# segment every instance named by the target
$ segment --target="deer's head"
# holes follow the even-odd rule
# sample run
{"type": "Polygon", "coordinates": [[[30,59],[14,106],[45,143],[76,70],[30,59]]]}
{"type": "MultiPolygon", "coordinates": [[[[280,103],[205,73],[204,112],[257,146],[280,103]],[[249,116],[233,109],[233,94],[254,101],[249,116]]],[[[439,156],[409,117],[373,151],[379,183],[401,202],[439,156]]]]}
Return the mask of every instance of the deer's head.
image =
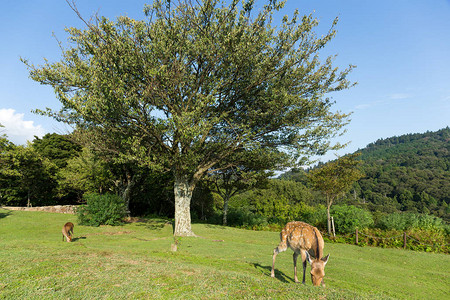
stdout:
{"type": "Polygon", "coordinates": [[[311,266],[311,276],[312,282],[314,286],[319,286],[322,282],[323,279],[325,275],[324,269],[326,264],[327,264],[329,258],[329,254],[325,257],[318,259],[312,259],[307,250],[306,252],[306,257],[311,266]]]}

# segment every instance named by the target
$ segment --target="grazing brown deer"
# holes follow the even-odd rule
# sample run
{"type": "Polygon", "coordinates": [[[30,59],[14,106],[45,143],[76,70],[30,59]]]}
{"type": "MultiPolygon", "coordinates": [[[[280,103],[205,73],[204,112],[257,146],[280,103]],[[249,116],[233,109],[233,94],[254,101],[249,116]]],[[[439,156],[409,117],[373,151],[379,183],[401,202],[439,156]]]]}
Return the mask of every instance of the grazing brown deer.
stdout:
{"type": "Polygon", "coordinates": [[[297,276],[297,260],[299,253],[301,255],[303,266],[303,278],[302,283],[305,284],[306,260],[311,264],[311,275],[313,286],[319,286],[322,282],[324,275],[324,268],[328,261],[329,255],[323,258],[323,254],[324,242],[320,231],[316,228],[304,222],[295,221],[287,223],[280,233],[280,244],[273,250],[273,261],[271,273],[271,277],[275,277],[274,267],[277,254],[284,251],[289,247],[294,251],[293,257],[294,269],[294,279],[296,283],[299,282],[297,276]],[[314,252],[314,259],[311,259],[309,252],[314,252]]]}
{"type": "Polygon", "coordinates": [[[62,238],[63,242],[65,237],[67,241],[67,242],[71,242],[72,240],[74,224],[70,222],[67,222],[62,228],[63,240],[62,238]]]}

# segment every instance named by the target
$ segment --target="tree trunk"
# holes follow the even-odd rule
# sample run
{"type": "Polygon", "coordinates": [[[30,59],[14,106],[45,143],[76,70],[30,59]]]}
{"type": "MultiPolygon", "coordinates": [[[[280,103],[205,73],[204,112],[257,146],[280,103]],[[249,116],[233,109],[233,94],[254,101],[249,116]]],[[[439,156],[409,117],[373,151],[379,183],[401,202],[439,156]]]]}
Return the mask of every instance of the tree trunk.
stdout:
{"type": "Polygon", "coordinates": [[[331,219],[330,210],[330,206],[327,206],[327,225],[328,233],[331,237],[332,232],[331,231],[331,219]]]}
{"type": "Polygon", "coordinates": [[[196,184],[189,180],[187,176],[181,176],[175,175],[174,191],[175,197],[175,223],[174,236],[195,236],[191,228],[190,201],[191,203],[192,194],[196,184]]]}
{"type": "Polygon", "coordinates": [[[30,197],[30,192],[28,189],[27,198],[27,207],[32,207],[30,197]]]}
{"type": "Polygon", "coordinates": [[[328,233],[331,237],[332,233],[331,224],[331,216],[330,211],[332,203],[332,198],[331,200],[328,196],[327,198],[327,225],[328,233]]]}
{"type": "Polygon", "coordinates": [[[126,206],[127,214],[129,218],[130,216],[130,211],[129,207],[131,196],[131,191],[135,184],[135,176],[128,173],[127,174],[126,176],[127,180],[127,185],[123,193],[123,195],[122,197],[126,206]]]}
{"type": "Polygon", "coordinates": [[[222,199],[224,199],[223,216],[223,225],[226,226],[227,226],[227,217],[228,207],[229,197],[230,199],[229,195],[224,195],[226,196],[222,199]]]}

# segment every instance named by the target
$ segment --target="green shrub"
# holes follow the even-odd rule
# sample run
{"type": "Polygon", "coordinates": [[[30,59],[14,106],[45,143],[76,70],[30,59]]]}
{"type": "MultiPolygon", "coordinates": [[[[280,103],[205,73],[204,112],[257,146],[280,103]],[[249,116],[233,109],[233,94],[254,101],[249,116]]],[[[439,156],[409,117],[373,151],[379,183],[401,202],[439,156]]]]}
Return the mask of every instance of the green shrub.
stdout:
{"type": "Polygon", "coordinates": [[[248,207],[250,211],[251,211],[266,218],[269,223],[278,224],[284,224],[290,221],[298,220],[307,209],[307,200],[311,198],[309,192],[302,184],[290,181],[278,180],[271,180],[267,189],[256,189],[235,197],[230,205],[236,207],[248,207]]]}
{"type": "Polygon", "coordinates": [[[341,234],[354,233],[356,228],[361,229],[367,228],[371,226],[374,222],[373,218],[370,212],[360,208],[354,206],[342,205],[336,205],[331,207],[331,212],[330,212],[334,219],[335,227],[337,233],[341,234]]]}
{"type": "Polygon", "coordinates": [[[249,228],[267,226],[268,224],[267,218],[258,214],[254,213],[247,208],[230,208],[227,215],[227,224],[230,226],[234,226],[245,227],[249,228]]]}
{"type": "MultiPolygon", "coordinates": [[[[365,229],[360,232],[359,236],[358,245],[363,246],[373,246],[385,248],[403,248],[405,245],[408,250],[421,251],[443,253],[449,253],[450,247],[448,235],[447,236],[443,230],[435,230],[415,229],[406,231],[400,230],[382,230],[378,228],[374,228],[370,229],[365,229]],[[406,246],[404,243],[404,233],[406,233],[406,246]]],[[[345,241],[349,243],[354,242],[354,238],[350,238],[345,241]]]]}
{"type": "Polygon", "coordinates": [[[126,208],[122,198],[113,194],[106,194],[102,195],[98,194],[89,194],[84,196],[87,204],[80,206],[77,210],[77,215],[79,224],[88,226],[111,225],[118,225],[122,224],[123,219],[126,215],[126,208]]]}
{"type": "Polygon", "coordinates": [[[300,214],[297,220],[305,222],[311,225],[316,227],[320,230],[322,231],[326,231],[327,229],[327,216],[326,207],[322,205],[319,205],[315,207],[311,207],[302,209],[300,214]]]}
{"type": "Polygon", "coordinates": [[[418,222],[417,227],[413,228],[414,229],[432,230],[435,229],[443,229],[445,225],[442,219],[438,217],[430,215],[422,214],[418,216],[418,222]]]}
{"type": "Polygon", "coordinates": [[[445,225],[442,219],[434,216],[422,214],[412,213],[394,213],[383,216],[379,219],[376,227],[386,230],[404,230],[419,229],[430,230],[435,229],[444,230],[445,225]]]}

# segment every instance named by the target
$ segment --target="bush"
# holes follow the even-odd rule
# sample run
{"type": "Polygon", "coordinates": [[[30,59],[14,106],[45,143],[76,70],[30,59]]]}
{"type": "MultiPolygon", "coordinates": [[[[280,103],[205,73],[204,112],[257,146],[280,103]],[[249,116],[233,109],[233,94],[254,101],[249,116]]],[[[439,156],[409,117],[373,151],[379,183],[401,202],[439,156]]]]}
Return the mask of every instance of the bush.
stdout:
{"type": "Polygon", "coordinates": [[[98,194],[89,194],[84,196],[87,205],[78,206],[77,212],[78,220],[80,225],[94,226],[105,225],[118,225],[122,224],[123,219],[126,215],[126,209],[125,204],[122,198],[113,194],[106,194],[102,195],[98,194]]]}
{"type": "Polygon", "coordinates": [[[319,205],[315,207],[308,206],[310,207],[304,206],[303,208],[297,219],[298,221],[302,221],[307,223],[318,228],[318,229],[322,231],[326,231],[327,229],[327,216],[326,207],[322,205],[319,205]]]}
{"type": "MultiPolygon", "coordinates": [[[[385,248],[403,248],[405,245],[408,250],[442,253],[449,253],[449,243],[448,236],[441,230],[431,230],[417,229],[405,231],[399,230],[382,230],[378,228],[371,229],[365,229],[360,232],[358,245],[363,246],[373,246],[385,248]],[[404,232],[407,236],[406,245],[404,243],[404,232]]],[[[344,242],[353,243],[354,239],[350,238],[344,242]]]]}
{"type": "Polygon", "coordinates": [[[434,216],[421,214],[411,213],[394,213],[383,216],[379,219],[377,223],[377,227],[384,230],[406,230],[417,229],[430,230],[434,229],[443,230],[445,226],[443,220],[439,218],[434,216]]]}
{"type": "MultiPolygon", "coordinates": [[[[227,226],[234,227],[244,228],[249,229],[263,229],[267,227],[268,223],[267,218],[251,211],[248,207],[237,207],[239,208],[229,207],[227,215],[227,226]]],[[[208,218],[208,223],[216,224],[221,225],[223,221],[223,211],[217,211],[208,218]]]]}
{"type": "Polygon", "coordinates": [[[336,205],[331,207],[331,212],[330,212],[334,219],[335,227],[337,233],[343,234],[354,233],[356,228],[361,229],[367,228],[371,226],[374,222],[371,213],[363,209],[354,206],[342,205],[336,205]]]}
{"type": "Polygon", "coordinates": [[[234,226],[247,227],[249,228],[265,226],[268,225],[267,218],[258,214],[254,213],[247,208],[230,208],[227,215],[227,224],[230,226],[234,226]]]}
{"type": "Polygon", "coordinates": [[[256,189],[234,197],[230,206],[239,207],[247,207],[251,211],[266,218],[269,223],[278,224],[284,224],[290,221],[297,220],[299,219],[307,208],[306,201],[311,198],[310,193],[302,184],[290,181],[280,180],[270,180],[267,189],[256,189]]]}

